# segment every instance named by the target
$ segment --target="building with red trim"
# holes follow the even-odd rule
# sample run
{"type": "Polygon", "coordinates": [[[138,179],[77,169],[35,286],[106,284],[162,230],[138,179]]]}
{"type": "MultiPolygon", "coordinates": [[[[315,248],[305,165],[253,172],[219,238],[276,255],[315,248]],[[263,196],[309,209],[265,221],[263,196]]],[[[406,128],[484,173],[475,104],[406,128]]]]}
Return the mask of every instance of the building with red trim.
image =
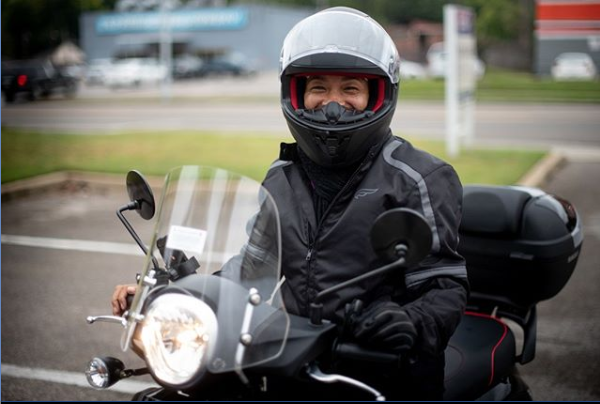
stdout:
{"type": "Polygon", "coordinates": [[[564,52],[584,52],[590,55],[600,70],[600,0],[536,0],[536,24],[535,28],[536,46],[535,56],[536,64],[536,73],[540,75],[549,75],[555,57],[564,52]]]}

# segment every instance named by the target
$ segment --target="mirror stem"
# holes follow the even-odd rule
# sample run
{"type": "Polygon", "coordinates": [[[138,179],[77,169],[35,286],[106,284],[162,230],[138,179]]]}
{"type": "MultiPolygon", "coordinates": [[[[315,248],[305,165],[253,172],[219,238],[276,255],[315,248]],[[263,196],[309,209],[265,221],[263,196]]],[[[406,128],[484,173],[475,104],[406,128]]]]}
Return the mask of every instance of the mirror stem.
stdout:
{"type": "MultiPolygon", "coordinates": [[[[129,210],[135,210],[139,205],[139,201],[134,201],[118,209],[116,213],[118,217],[140,248],[141,248],[145,255],[148,255],[148,250],[135,231],[131,225],[121,212],[129,210]]],[[[151,256],[155,271],[160,269],[158,263],[154,257],[151,256]]]]}
{"type": "Polygon", "coordinates": [[[396,247],[399,258],[395,261],[389,264],[368,272],[356,277],[324,290],[318,293],[314,301],[310,306],[310,320],[312,325],[322,325],[322,312],[323,306],[321,300],[326,296],[333,293],[369,278],[386,274],[404,265],[405,261],[405,251],[398,247],[396,247]]]}

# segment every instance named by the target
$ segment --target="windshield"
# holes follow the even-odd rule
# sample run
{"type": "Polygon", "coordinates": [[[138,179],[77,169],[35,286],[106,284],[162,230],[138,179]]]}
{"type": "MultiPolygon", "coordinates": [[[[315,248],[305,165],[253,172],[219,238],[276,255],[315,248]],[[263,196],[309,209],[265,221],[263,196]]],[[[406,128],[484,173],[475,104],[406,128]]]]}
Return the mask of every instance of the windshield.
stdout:
{"type": "Polygon", "coordinates": [[[137,291],[127,317],[128,323],[122,342],[123,351],[128,349],[137,326],[143,321],[144,305],[155,294],[166,291],[165,286],[150,287],[147,280],[164,269],[172,274],[178,269],[195,269],[198,274],[185,277],[170,283],[167,290],[182,291],[204,301],[217,316],[218,336],[209,365],[210,371],[219,372],[257,364],[279,355],[285,343],[289,320],[279,294],[281,243],[278,210],[270,194],[257,181],[220,169],[195,166],[185,166],[173,170],[167,176],[158,210],[157,221],[144,272],[140,278],[137,291]]]}

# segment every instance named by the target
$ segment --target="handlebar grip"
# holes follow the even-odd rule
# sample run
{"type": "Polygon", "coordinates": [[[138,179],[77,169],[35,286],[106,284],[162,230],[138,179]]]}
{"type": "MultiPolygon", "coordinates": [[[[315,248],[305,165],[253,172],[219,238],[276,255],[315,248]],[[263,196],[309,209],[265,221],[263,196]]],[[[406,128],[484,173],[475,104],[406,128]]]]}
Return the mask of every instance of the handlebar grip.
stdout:
{"type": "Polygon", "coordinates": [[[364,361],[385,364],[396,365],[400,363],[401,355],[381,351],[377,351],[364,348],[355,343],[338,343],[335,348],[335,352],[340,358],[364,361]]]}
{"type": "Polygon", "coordinates": [[[126,299],[127,305],[127,309],[130,309],[133,302],[133,301],[135,294],[127,294],[126,299]]]}

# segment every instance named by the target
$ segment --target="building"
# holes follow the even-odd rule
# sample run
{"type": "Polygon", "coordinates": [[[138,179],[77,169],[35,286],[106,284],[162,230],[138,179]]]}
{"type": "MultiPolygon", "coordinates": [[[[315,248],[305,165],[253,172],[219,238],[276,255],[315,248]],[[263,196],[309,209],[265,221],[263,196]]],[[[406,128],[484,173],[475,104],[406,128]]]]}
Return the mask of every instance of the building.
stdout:
{"type": "Polygon", "coordinates": [[[395,25],[385,27],[392,38],[402,58],[412,61],[423,63],[427,63],[426,54],[430,47],[435,43],[443,41],[444,32],[442,23],[416,20],[406,25],[395,25]]]}
{"type": "Polygon", "coordinates": [[[584,52],[590,55],[599,69],[600,67],[600,0],[536,0],[536,16],[535,37],[536,41],[535,62],[535,70],[538,75],[549,75],[555,57],[564,52],[584,52]]]}
{"type": "Polygon", "coordinates": [[[163,12],[158,11],[94,12],[84,13],[80,19],[80,45],[89,60],[104,58],[135,57],[159,57],[162,34],[171,39],[174,56],[185,54],[207,57],[217,56],[232,53],[242,56],[258,70],[278,69],[280,49],[286,34],[297,22],[311,14],[315,10],[258,5],[226,7],[181,8],[163,12]]]}

